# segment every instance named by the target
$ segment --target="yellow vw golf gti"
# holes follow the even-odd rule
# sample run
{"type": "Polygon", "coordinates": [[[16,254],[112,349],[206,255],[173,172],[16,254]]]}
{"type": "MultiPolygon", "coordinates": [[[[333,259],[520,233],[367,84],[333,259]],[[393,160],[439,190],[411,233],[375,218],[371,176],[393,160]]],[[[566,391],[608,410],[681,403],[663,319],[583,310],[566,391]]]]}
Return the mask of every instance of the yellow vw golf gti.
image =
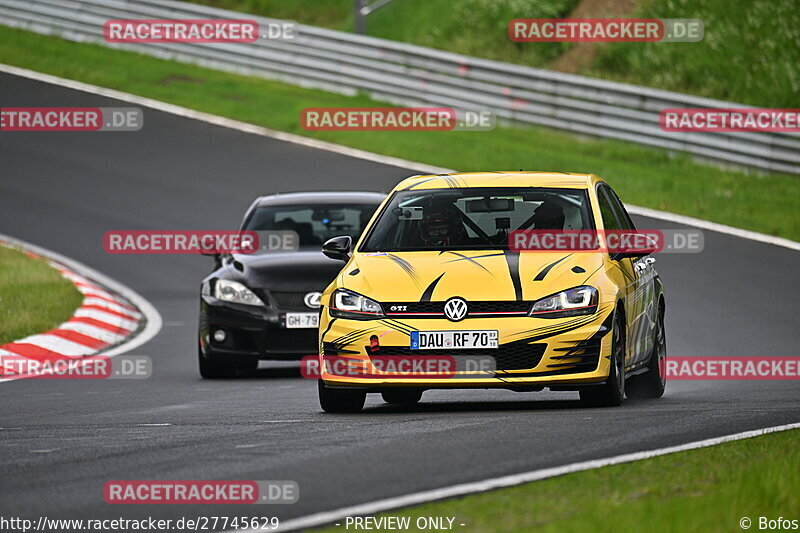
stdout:
{"type": "Polygon", "coordinates": [[[367,393],[381,393],[386,403],[416,404],[426,389],[502,388],[517,391],[578,391],[583,404],[594,406],[618,406],[624,398],[657,398],[663,394],[665,383],[663,364],[666,352],[664,324],[665,303],[662,284],[654,268],[655,244],[637,248],[611,248],[611,232],[636,232],[631,218],[610,185],[594,174],[519,172],[459,173],[410,177],[398,184],[377,210],[356,244],[347,236],[332,238],[323,245],[324,254],[347,263],[322,295],[319,328],[319,401],[326,412],[356,412],[362,410],[367,393]],[[515,244],[531,242],[530,236],[572,236],[585,234],[595,236],[588,247],[528,247],[515,244]]]}

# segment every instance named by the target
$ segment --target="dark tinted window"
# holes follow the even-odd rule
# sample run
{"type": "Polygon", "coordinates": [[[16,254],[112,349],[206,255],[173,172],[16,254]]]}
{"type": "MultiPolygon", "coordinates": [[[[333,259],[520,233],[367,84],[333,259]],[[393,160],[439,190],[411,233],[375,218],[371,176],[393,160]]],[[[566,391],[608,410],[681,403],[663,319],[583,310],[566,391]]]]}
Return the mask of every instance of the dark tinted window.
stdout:
{"type": "Polygon", "coordinates": [[[601,186],[597,188],[597,193],[601,217],[603,221],[604,229],[609,230],[616,230],[623,229],[618,219],[617,214],[610,201],[604,187],[601,186]]]}
{"type": "Polygon", "coordinates": [[[617,195],[609,186],[601,186],[608,195],[611,204],[623,229],[630,230],[636,229],[627,211],[617,195]]]}
{"type": "Polygon", "coordinates": [[[594,229],[586,190],[581,189],[500,187],[496,188],[462,188],[396,192],[387,204],[360,250],[366,252],[431,250],[508,249],[508,234],[515,230],[535,229],[544,230],[571,230],[594,229]]]}
{"type": "Polygon", "coordinates": [[[377,206],[364,204],[362,205],[309,205],[264,206],[256,208],[245,223],[242,229],[248,231],[292,231],[298,234],[300,248],[319,248],[325,241],[334,236],[349,235],[355,240],[359,237],[377,206]]]}

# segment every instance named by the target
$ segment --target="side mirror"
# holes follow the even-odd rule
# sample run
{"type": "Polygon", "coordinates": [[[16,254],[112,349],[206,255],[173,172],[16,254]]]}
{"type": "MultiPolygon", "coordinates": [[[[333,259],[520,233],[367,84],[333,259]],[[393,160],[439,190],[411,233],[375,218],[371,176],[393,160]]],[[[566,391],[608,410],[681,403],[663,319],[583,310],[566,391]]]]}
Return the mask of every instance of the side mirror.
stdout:
{"type": "Polygon", "coordinates": [[[323,254],[330,258],[345,261],[345,262],[349,260],[352,243],[352,238],[349,236],[338,236],[330,239],[323,244],[322,249],[323,254]]]}
{"type": "Polygon", "coordinates": [[[637,244],[636,246],[627,247],[623,247],[621,251],[618,251],[611,254],[611,259],[617,261],[625,258],[638,259],[650,255],[659,251],[658,243],[650,237],[646,237],[646,243],[637,244]]]}

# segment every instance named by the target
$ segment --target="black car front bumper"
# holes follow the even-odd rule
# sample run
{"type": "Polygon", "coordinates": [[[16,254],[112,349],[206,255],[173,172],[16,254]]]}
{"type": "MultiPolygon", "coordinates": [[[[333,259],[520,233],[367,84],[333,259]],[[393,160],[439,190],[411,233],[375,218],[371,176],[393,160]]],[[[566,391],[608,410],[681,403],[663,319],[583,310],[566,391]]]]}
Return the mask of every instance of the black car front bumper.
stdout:
{"type": "Polygon", "coordinates": [[[287,312],[318,312],[312,309],[286,309],[273,305],[266,307],[258,307],[224,302],[208,295],[202,295],[200,305],[199,332],[201,354],[210,360],[222,360],[242,357],[266,360],[297,360],[307,355],[316,355],[318,351],[318,334],[316,328],[289,329],[285,328],[285,317],[287,312]],[[225,331],[225,340],[221,342],[214,339],[214,333],[218,330],[225,331]]]}

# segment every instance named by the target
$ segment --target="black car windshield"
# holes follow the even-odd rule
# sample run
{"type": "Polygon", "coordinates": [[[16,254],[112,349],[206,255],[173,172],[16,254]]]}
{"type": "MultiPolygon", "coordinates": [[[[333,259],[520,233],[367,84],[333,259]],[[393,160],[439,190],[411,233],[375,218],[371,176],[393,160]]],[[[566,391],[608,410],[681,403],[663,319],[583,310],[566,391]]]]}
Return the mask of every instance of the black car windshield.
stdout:
{"type": "Polygon", "coordinates": [[[359,237],[378,205],[364,204],[343,205],[321,204],[319,205],[294,205],[262,206],[255,209],[244,223],[242,230],[258,232],[260,240],[264,239],[264,234],[270,232],[293,232],[297,235],[300,249],[313,249],[318,250],[325,241],[334,236],[349,235],[355,240],[359,237]]]}
{"type": "Polygon", "coordinates": [[[444,189],[397,192],[385,207],[359,251],[364,252],[418,251],[433,250],[508,249],[508,233],[515,230],[582,230],[594,228],[587,193],[582,189],[513,187],[493,188],[444,189]]]}

